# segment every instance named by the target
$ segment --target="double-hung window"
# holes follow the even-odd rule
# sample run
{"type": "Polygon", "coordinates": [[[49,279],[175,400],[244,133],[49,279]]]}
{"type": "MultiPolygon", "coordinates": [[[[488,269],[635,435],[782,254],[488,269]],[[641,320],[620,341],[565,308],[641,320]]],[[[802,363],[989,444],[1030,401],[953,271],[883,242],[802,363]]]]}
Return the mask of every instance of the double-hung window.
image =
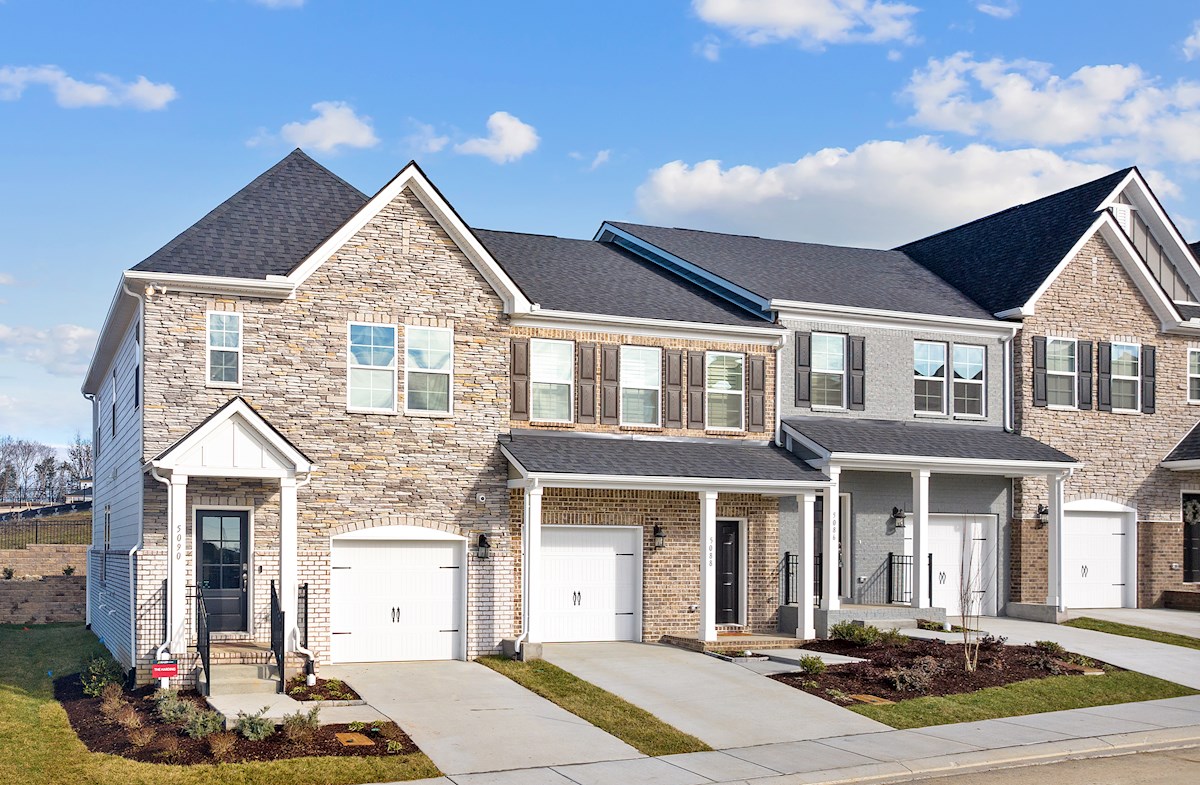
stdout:
{"type": "Polygon", "coordinates": [[[620,349],[620,425],[660,426],[660,406],[662,375],[662,356],[660,348],[622,345],[620,349]]]}
{"type": "Polygon", "coordinates": [[[210,385],[240,387],[241,381],[242,329],[241,314],[225,312],[208,312],[207,317],[207,334],[208,370],[207,381],[210,385]]]}
{"type": "Polygon", "coordinates": [[[1140,346],[1136,344],[1117,343],[1113,342],[1112,347],[1111,401],[1113,410],[1130,411],[1140,411],[1140,388],[1141,384],[1140,367],[1140,346]]]}
{"type": "Polygon", "coordinates": [[[846,335],[813,333],[811,337],[811,367],[810,378],[811,404],[815,407],[845,408],[846,374],[846,335]]]}
{"type": "Polygon", "coordinates": [[[723,430],[739,430],[743,429],[745,358],[741,353],[717,352],[706,352],[706,428],[723,430]]]}
{"type": "Polygon", "coordinates": [[[1200,403],[1200,349],[1194,348],[1188,349],[1187,364],[1188,395],[1187,399],[1189,403],[1200,403]]]}
{"type": "Polygon", "coordinates": [[[442,414],[449,414],[451,410],[453,363],[453,337],[451,329],[409,326],[405,330],[405,381],[406,409],[411,412],[442,414]]]}
{"type": "Polygon", "coordinates": [[[362,410],[395,411],[396,357],[396,327],[389,325],[350,323],[348,337],[349,345],[348,408],[362,410]]]}
{"type": "Polygon", "coordinates": [[[985,402],[985,348],[981,346],[954,344],[953,349],[953,413],[959,415],[983,416],[985,402]]]}
{"type": "Polygon", "coordinates": [[[1077,406],[1078,373],[1077,358],[1077,343],[1074,339],[1054,338],[1046,338],[1046,393],[1048,406],[1071,407],[1077,406]]]}
{"type": "Polygon", "coordinates": [[[945,343],[921,341],[915,341],[914,346],[914,412],[924,414],[946,414],[946,361],[947,347],[945,343]]]}
{"type": "Polygon", "coordinates": [[[530,339],[530,416],[533,421],[569,423],[573,420],[574,346],[573,341],[540,339],[530,339]]]}

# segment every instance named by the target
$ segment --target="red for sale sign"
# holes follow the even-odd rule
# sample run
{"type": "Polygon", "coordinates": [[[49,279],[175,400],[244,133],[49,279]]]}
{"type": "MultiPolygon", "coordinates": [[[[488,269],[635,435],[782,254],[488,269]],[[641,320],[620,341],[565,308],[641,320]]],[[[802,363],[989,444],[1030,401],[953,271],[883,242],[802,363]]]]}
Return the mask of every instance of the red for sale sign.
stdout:
{"type": "Polygon", "coordinates": [[[172,678],[178,676],[178,666],[177,661],[162,661],[153,663],[152,662],[151,671],[152,678],[172,678]]]}

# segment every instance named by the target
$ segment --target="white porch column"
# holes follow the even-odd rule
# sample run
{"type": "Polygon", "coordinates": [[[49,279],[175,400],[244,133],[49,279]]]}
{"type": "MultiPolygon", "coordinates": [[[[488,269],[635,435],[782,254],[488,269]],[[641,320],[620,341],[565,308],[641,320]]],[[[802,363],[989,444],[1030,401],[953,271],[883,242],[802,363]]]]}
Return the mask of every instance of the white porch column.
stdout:
{"type": "Polygon", "coordinates": [[[799,589],[797,593],[798,611],[797,639],[810,640],[815,638],[814,582],[816,578],[814,562],[815,550],[815,492],[807,491],[800,498],[800,548],[796,578],[799,582],[799,589]]]}
{"type": "Polygon", "coordinates": [[[913,486],[912,500],[913,512],[911,525],[913,533],[912,540],[913,566],[911,607],[916,608],[930,608],[930,589],[928,571],[929,527],[929,488],[930,472],[926,470],[916,470],[912,472],[913,486]]]}
{"type": "Polygon", "coordinates": [[[188,475],[175,472],[171,475],[168,490],[168,530],[167,609],[168,635],[170,639],[170,650],[173,655],[186,653],[188,646],[187,591],[188,513],[186,492],[188,480],[188,475]]]}
{"type": "Polygon", "coordinates": [[[534,481],[529,481],[525,489],[525,519],[526,587],[525,630],[528,642],[542,643],[543,573],[541,554],[542,526],[542,487],[534,481]]]}
{"type": "Polygon", "coordinates": [[[285,622],[285,640],[288,651],[299,642],[291,639],[291,631],[298,628],[298,564],[297,531],[298,523],[297,482],[294,476],[280,479],[280,486],[279,595],[285,622]]]}
{"type": "Polygon", "coordinates": [[[716,527],[716,506],[718,493],[714,491],[704,491],[699,494],[700,508],[700,589],[698,638],[703,641],[717,641],[715,620],[716,588],[715,553],[716,527]]]}
{"type": "Polygon", "coordinates": [[[1065,610],[1062,595],[1062,553],[1064,490],[1066,476],[1062,474],[1047,475],[1049,519],[1047,532],[1048,548],[1047,577],[1048,581],[1047,604],[1061,611],[1065,610]]]}
{"type": "Polygon", "coordinates": [[[840,580],[839,569],[840,547],[840,467],[831,466],[826,470],[832,482],[823,492],[824,519],[823,523],[822,564],[822,597],[821,606],[822,610],[836,610],[840,608],[840,580]]]}

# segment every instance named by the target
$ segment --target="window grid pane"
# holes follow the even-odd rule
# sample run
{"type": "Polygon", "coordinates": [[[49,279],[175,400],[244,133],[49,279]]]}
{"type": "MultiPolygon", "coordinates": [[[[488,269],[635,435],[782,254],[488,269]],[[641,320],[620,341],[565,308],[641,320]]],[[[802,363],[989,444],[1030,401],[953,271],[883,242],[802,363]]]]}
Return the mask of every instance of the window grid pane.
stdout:
{"type": "Polygon", "coordinates": [[[1047,370],[1051,372],[1069,373],[1074,374],[1076,370],[1076,343],[1072,340],[1061,340],[1049,339],[1047,343],[1047,370]]]}
{"type": "Polygon", "coordinates": [[[349,343],[350,372],[349,377],[349,406],[353,408],[391,410],[395,408],[395,344],[396,334],[395,327],[374,325],[352,324],[350,328],[349,343]]]}
{"type": "Polygon", "coordinates": [[[212,382],[237,384],[238,379],[238,353],[234,351],[220,350],[210,350],[210,366],[209,380],[212,382]]]}
{"type": "Polygon", "coordinates": [[[734,393],[709,392],[707,398],[708,428],[742,429],[741,410],[742,395],[734,393]]]}
{"type": "Polygon", "coordinates": [[[620,380],[623,387],[642,389],[659,389],[661,382],[661,350],[649,347],[622,346],[620,352],[620,380]]]}
{"type": "Polygon", "coordinates": [[[972,415],[983,415],[983,385],[971,382],[954,382],[954,410],[955,414],[972,415]]]}
{"type": "Polygon", "coordinates": [[[541,340],[533,339],[530,343],[530,377],[532,382],[540,382],[570,385],[573,381],[574,351],[573,343],[569,342],[541,340]]]}
{"type": "Polygon", "coordinates": [[[844,406],[843,388],[844,376],[840,374],[834,374],[814,371],[811,375],[810,393],[812,404],[816,406],[840,407],[844,406]]]}
{"type": "Polygon", "coordinates": [[[621,399],[621,419],[624,424],[639,425],[657,425],[659,418],[658,412],[659,404],[659,394],[657,390],[650,390],[631,388],[623,388],[621,399]]]}
{"type": "Polygon", "coordinates": [[[432,370],[449,370],[451,362],[451,335],[447,330],[409,327],[406,330],[406,345],[407,367],[411,369],[432,370]]]}
{"type": "Polygon", "coordinates": [[[743,369],[744,359],[741,355],[711,353],[707,354],[707,367],[706,382],[708,390],[716,392],[728,392],[735,391],[740,392],[743,388],[743,369]]]}
{"type": "Polygon", "coordinates": [[[812,367],[814,371],[825,372],[842,372],[845,368],[845,336],[822,334],[817,333],[812,335],[812,367]]]}
{"type": "Polygon", "coordinates": [[[945,344],[928,342],[914,342],[914,411],[922,413],[945,414],[945,396],[946,354],[947,348],[945,344]]]}
{"type": "Polygon", "coordinates": [[[571,417],[571,385],[565,384],[535,382],[531,384],[531,417],[535,420],[560,421],[569,421],[571,417]]]}
{"type": "Polygon", "coordinates": [[[1137,377],[1139,373],[1139,363],[1140,347],[1135,345],[1113,344],[1112,349],[1112,372],[1114,376],[1137,377]]]}
{"type": "Polygon", "coordinates": [[[450,396],[450,376],[443,373],[427,373],[411,372],[408,376],[407,401],[407,408],[417,411],[448,412],[450,396]]]}
{"type": "Polygon", "coordinates": [[[1138,380],[1120,379],[1114,378],[1111,383],[1112,397],[1112,405],[1114,409],[1133,410],[1138,409],[1138,390],[1139,384],[1138,380]]]}

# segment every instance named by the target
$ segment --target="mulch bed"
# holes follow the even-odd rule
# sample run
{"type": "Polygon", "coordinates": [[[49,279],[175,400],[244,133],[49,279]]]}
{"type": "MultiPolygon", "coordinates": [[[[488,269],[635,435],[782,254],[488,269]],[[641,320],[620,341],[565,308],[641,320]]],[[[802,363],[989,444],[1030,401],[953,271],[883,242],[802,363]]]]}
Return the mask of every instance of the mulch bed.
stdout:
{"type": "Polygon", "coordinates": [[[299,701],[346,700],[361,700],[357,692],[343,682],[337,679],[317,679],[315,685],[310,687],[305,684],[305,675],[296,675],[288,681],[286,691],[289,697],[299,701]]]}
{"type": "Polygon", "coordinates": [[[1029,680],[1071,673],[1051,664],[1056,658],[1033,646],[1009,646],[997,642],[983,644],[980,648],[977,670],[968,673],[964,666],[963,645],[908,638],[909,643],[902,645],[877,642],[861,647],[843,640],[825,640],[808,643],[803,649],[863,658],[866,662],[831,665],[820,675],[796,673],[775,675],[771,678],[828,700],[840,692],[846,695],[866,694],[896,702],[912,698],[958,694],[1029,680]],[[893,685],[893,675],[896,670],[912,666],[922,656],[937,659],[937,668],[928,688],[922,691],[900,691],[893,685]]]}
{"type": "MultiPolygon", "coordinates": [[[[420,751],[405,732],[393,723],[378,723],[379,733],[373,732],[370,725],[360,731],[377,742],[371,747],[345,747],[336,740],[334,734],[351,730],[346,724],[327,725],[315,730],[312,743],[300,746],[287,741],[280,732],[262,741],[253,741],[237,736],[230,754],[218,761],[212,755],[206,740],[188,738],[178,726],[163,723],[157,716],[150,696],[156,691],[152,685],[125,692],[125,698],[141,717],[144,725],[155,730],[155,739],[141,749],[133,745],[125,728],[106,719],[100,710],[101,699],[84,696],[78,674],[56,679],[54,683],[55,697],[62,705],[76,734],[90,751],[117,755],[142,762],[180,764],[211,764],[219,762],[265,761],[314,756],[361,757],[416,753],[420,751]],[[399,742],[403,746],[398,752],[388,753],[388,740],[399,742]]],[[[180,697],[204,707],[204,700],[194,692],[181,692],[180,697]]]]}

